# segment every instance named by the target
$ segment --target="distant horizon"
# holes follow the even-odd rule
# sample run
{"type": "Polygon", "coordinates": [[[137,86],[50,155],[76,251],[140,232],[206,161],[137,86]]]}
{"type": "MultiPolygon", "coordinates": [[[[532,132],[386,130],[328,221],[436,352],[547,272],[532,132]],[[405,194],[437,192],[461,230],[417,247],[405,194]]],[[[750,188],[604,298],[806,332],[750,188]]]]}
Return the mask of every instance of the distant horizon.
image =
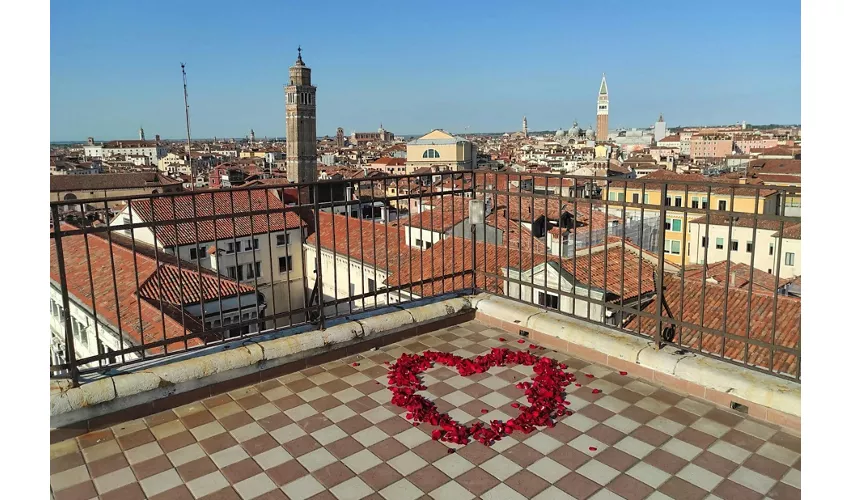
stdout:
{"type": "MultiPolygon", "coordinates": [[[[506,130],[504,131],[478,132],[465,132],[459,133],[450,131],[446,131],[456,136],[471,135],[489,136],[520,132],[518,130],[506,130]]],[[[668,130],[686,128],[701,128],[732,127],[741,123],[731,123],[729,124],[687,125],[666,126],[668,130]]],[[[767,123],[763,124],[753,123],[747,123],[747,128],[766,127],[770,126],[795,128],[801,127],[801,123],[767,123]]],[[[245,140],[248,136],[214,136],[193,138],[192,141],[230,140],[245,140]]],[[[86,143],[89,136],[84,139],[76,140],[51,140],[49,144],[69,144],[86,143]]],[[[105,142],[121,140],[138,140],[137,138],[119,137],[102,139],[95,138],[95,142],[105,142]]],[[[263,136],[255,133],[255,140],[264,139],[286,139],[285,135],[281,136],[263,136]]],[[[421,137],[431,131],[415,134],[406,134],[392,133],[397,137],[421,137]]],[[[161,141],[176,142],[185,141],[186,137],[171,138],[159,136],[161,141]]],[[[543,129],[541,130],[529,130],[529,134],[554,132],[558,129],[543,129]]],[[[317,139],[334,138],[336,134],[317,134],[317,139]]],[[[622,127],[622,129],[628,130],[632,129],[647,130],[652,127],[622,127]]],[[[344,135],[349,138],[350,133],[344,135]]]]}

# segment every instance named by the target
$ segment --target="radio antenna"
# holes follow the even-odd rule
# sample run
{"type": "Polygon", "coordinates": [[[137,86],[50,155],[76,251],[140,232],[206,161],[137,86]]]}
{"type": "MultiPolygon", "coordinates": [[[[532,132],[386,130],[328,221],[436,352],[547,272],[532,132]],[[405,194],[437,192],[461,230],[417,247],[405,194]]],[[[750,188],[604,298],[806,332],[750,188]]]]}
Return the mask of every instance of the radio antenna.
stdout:
{"type": "Polygon", "coordinates": [[[187,160],[189,164],[189,168],[191,177],[190,190],[194,190],[195,183],[196,181],[194,168],[192,164],[191,153],[191,141],[190,128],[189,111],[187,87],[187,79],[185,69],[185,64],[181,62],[181,68],[183,81],[184,99],[185,113],[186,119],[187,141],[186,151],[187,155],[187,160]]]}

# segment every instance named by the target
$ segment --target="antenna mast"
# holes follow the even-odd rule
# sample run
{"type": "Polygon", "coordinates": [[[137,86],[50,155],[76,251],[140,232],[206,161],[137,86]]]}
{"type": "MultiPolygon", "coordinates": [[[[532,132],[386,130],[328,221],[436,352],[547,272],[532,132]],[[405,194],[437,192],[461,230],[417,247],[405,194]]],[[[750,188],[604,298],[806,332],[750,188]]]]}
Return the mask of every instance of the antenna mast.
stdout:
{"type": "Polygon", "coordinates": [[[196,182],[195,173],[191,158],[191,140],[190,129],[189,112],[187,86],[187,80],[185,70],[185,64],[181,63],[182,76],[183,80],[184,98],[185,113],[186,117],[187,141],[187,160],[189,164],[190,173],[191,177],[190,190],[194,190],[195,182],[196,182]]]}

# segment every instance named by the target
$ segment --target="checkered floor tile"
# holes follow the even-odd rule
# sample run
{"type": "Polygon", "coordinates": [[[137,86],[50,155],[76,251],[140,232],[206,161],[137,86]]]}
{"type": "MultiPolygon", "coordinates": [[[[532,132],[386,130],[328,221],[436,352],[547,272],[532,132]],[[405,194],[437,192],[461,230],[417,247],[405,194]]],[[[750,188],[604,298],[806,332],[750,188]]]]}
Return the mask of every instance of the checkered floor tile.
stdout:
{"type": "MultiPolygon", "coordinates": [[[[352,499],[371,498],[400,499],[617,499],[668,498],[775,499],[800,498],[800,439],[768,425],[587,362],[549,350],[534,351],[565,363],[577,374],[581,387],[570,386],[567,398],[575,414],[561,418],[554,428],[510,436],[488,448],[476,442],[460,448],[431,440],[429,425],[414,426],[404,418],[405,411],[390,404],[385,365],[402,355],[432,349],[471,357],[497,346],[525,349],[515,336],[473,321],[217,396],[51,446],[51,492],[55,500],[116,499],[352,499]]],[[[497,367],[486,373],[463,377],[447,367],[436,367],[425,374],[426,393],[443,410],[462,422],[477,420],[486,408],[486,420],[506,419],[519,414],[510,404],[524,398],[515,383],[530,379],[529,367],[497,367]]]]}

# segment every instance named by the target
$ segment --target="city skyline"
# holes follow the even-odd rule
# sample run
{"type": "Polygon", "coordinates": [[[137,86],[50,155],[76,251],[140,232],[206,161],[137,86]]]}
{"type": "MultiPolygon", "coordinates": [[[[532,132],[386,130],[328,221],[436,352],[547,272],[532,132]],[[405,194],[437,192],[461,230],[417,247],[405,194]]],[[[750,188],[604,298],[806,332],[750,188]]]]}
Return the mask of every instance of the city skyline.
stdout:
{"type": "Polygon", "coordinates": [[[672,20],[686,13],[640,11],[625,3],[606,15],[610,21],[599,27],[587,22],[603,14],[582,6],[542,5],[531,11],[491,8],[482,17],[473,6],[458,6],[458,15],[482,18],[479,35],[453,32],[455,20],[406,38],[404,45],[390,41],[378,31],[411,21],[409,6],[389,11],[367,6],[355,13],[342,6],[329,12],[309,11],[309,7],[293,6],[284,12],[260,2],[257,11],[268,17],[322,19],[318,30],[295,24],[282,35],[258,30],[223,29],[220,36],[201,35],[204,27],[222,20],[237,21],[246,13],[199,9],[191,4],[175,6],[148,31],[120,27],[122,37],[111,37],[114,21],[129,16],[153,16],[158,9],[132,10],[139,7],[120,5],[99,9],[58,6],[50,12],[57,22],[51,23],[51,141],[79,141],[91,136],[103,140],[134,137],[139,126],[166,139],[185,137],[179,62],[186,62],[193,137],[245,137],[252,128],[258,137],[285,137],[283,85],[299,43],[319,89],[317,135],[333,136],[338,126],[347,132],[376,130],[379,124],[399,135],[417,135],[438,127],[454,133],[520,131],[522,116],[528,117],[529,131],[567,129],[575,118],[583,127],[595,125],[595,101],[601,76],[605,72],[611,91],[612,108],[609,129],[650,126],[661,111],[672,125],[800,122],[799,13],[752,2],[735,8],[758,16],[759,24],[722,15],[723,9],[706,14],[718,29],[715,34],[695,34],[672,20]],[[611,46],[602,57],[590,41],[603,28],[611,46]],[[550,30],[562,11],[573,21],[566,33],[550,30]],[[177,28],[186,14],[196,20],[188,29],[177,28]],[[516,36],[496,37],[483,35],[514,29],[516,36]],[[735,54],[753,54],[758,49],[759,57],[728,57],[735,54]],[[80,33],[85,26],[97,27],[94,33],[80,33]],[[146,48],[136,57],[130,47],[146,48]],[[103,37],[114,38],[114,43],[102,44],[103,37]],[[658,24],[657,32],[645,27],[658,24]]]}

